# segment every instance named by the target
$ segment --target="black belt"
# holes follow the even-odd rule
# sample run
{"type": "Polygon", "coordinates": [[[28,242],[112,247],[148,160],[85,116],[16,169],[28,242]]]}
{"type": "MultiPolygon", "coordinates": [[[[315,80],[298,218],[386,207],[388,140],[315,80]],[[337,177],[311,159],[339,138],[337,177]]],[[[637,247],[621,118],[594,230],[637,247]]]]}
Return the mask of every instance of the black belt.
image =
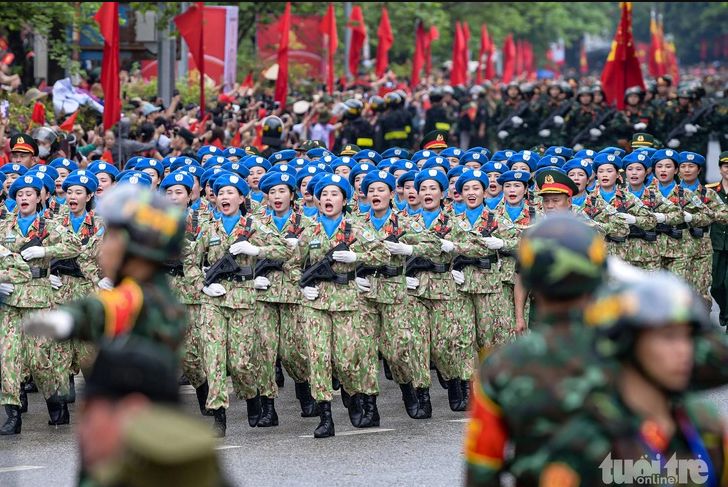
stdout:
{"type": "Polygon", "coordinates": [[[430,272],[437,273],[446,273],[449,271],[450,265],[448,264],[443,264],[433,263],[433,265],[431,269],[430,268],[430,272]]]}
{"type": "Polygon", "coordinates": [[[389,278],[398,276],[402,275],[403,271],[403,266],[398,266],[400,267],[384,265],[386,266],[380,266],[378,270],[375,272],[374,276],[377,277],[389,278]]]}
{"type": "Polygon", "coordinates": [[[167,271],[167,274],[173,277],[184,277],[184,270],[179,268],[172,267],[168,267],[166,271],[167,271]]]}
{"type": "Polygon", "coordinates": [[[334,277],[329,281],[335,284],[344,285],[348,285],[350,281],[355,279],[356,275],[355,271],[351,271],[346,273],[334,273],[334,277]]]}
{"type": "Polygon", "coordinates": [[[230,282],[242,282],[249,281],[254,279],[253,270],[251,266],[241,266],[238,273],[225,275],[222,279],[230,282]]]}
{"type": "Polygon", "coordinates": [[[48,269],[34,268],[30,268],[32,278],[37,279],[46,278],[48,275],[48,269]]]}

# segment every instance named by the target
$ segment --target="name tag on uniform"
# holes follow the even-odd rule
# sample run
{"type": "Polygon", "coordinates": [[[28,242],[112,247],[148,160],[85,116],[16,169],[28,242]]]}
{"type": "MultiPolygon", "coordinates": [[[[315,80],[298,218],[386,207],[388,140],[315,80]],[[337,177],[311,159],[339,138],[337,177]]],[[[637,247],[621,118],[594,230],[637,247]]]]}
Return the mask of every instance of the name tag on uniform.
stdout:
{"type": "Polygon", "coordinates": [[[211,247],[215,246],[219,246],[221,244],[221,240],[219,236],[214,236],[210,238],[209,245],[211,247]]]}
{"type": "Polygon", "coordinates": [[[321,241],[317,239],[313,239],[315,240],[310,241],[309,246],[310,249],[320,249],[321,247],[321,241]]]}
{"type": "Polygon", "coordinates": [[[13,234],[9,234],[5,236],[4,241],[6,243],[14,243],[17,239],[17,235],[13,234]]]}

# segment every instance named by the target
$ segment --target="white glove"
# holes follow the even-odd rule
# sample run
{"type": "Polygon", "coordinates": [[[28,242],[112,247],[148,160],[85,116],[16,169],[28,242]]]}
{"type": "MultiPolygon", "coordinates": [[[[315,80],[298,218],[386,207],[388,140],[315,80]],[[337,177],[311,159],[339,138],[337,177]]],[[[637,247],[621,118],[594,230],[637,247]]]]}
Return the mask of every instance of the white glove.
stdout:
{"type": "Polygon", "coordinates": [[[560,126],[564,124],[564,118],[558,115],[557,115],[553,117],[553,121],[555,125],[560,126]]]}
{"type": "Polygon", "coordinates": [[[602,135],[602,131],[596,128],[592,128],[589,132],[592,137],[597,138],[601,136],[602,135]]]}
{"type": "Polygon", "coordinates": [[[44,336],[59,340],[64,339],[69,337],[73,329],[73,318],[67,311],[55,310],[54,311],[34,313],[23,320],[21,326],[26,333],[37,336],[44,336]]]}
{"type": "Polygon", "coordinates": [[[355,280],[358,287],[361,292],[369,292],[371,288],[371,284],[369,280],[365,278],[356,277],[355,280]]]}
{"type": "Polygon", "coordinates": [[[637,283],[646,281],[649,277],[648,273],[640,269],[629,264],[620,258],[613,256],[609,256],[607,259],[607,267],[608,275],[615,280],[621,283],[629,284],[630,283],[637,283]]]}
{"type": "Polygon", "coordinates": [[[668,142],[668,147],[673,148],[678,148],[680,145],[680,141],[677,139],[670,139],[668,142]]]}
{"type": "Polygon", "coordinates": [[[219,297],[227,293],[222,285],[218,283],[214,283],[202,288],[203,293],[211,297],[219,297]]]}
{"type": "Polygon", "coordinates": [[[315,300],[318,296],[319,295],[319,291],[317,287],[312,287],[308,286],[310,287],[304,287],[301,291],[305,298],[311,301],[315,300]]]}
{"type": "Polygon", "coordinates": [[[396,255],[400,255],[411,256],[413,252],[413,246],[411,245],[385,240],[384,243],[387,248],[391,254],[396,255]]]}
{"type": "Polygon", "coordinates": [[[697,126],[692,124],[685,124],[684,126],[685,132],[689,134],[693,134],[697,132],[698,130],[697,126]]]}
{"type": "Polygon", "coordinates": [[[640,122],[636,124],[632,127],[637,131],[642,131],[646,129],[648,125],[642,122],[640,122]]]}
{"type": "Polygon", "coordinates": [[[257,256],[260,252],[260,248],[254,245],[247,241],[243,241],[232,244],[229,250],[231,254],[236,255],[243,254],[251,256],[257,256]]]}
{"type": "Polygon", "coordinates": [[[416,289],[419,285],[419,280],[418,278],[410,277],[406,277],[407,289],[412,290],[416,289]]]}
{"type": "Polygon", "coordinates": [[[453,252],[454,250],[454,246],[453,242],[444,239],[440,239],[441,241],[441,251],[446,253],[453,252]]]}
{"type": "Polygon", "coordinates": [[[497,135],[499,139],[503,139],[507,138],[509,134],[507,131],[503,130],[501,131],[499,131],[497,135]]]}
{"type": "Polygon", "coordinates": [[[692,219],[692,214],[688,213],[689,212],[684,212],[684,219],[685,223],[689,223],[691,222],[693,218],[692,219]]]}
{"type": "Polygon", "coordinates": [[[113,283],[109,278],[105,277],[98,282],[98,287],[104,290],[111,290],[115,287],[113,283]]]}
{"type": "Polygon", "coordinates": [[[452,269],[451,273],[456,284],[461,286],[464,282],[465,278],[464,274],[461,271],[453,270],[452,269]]]}
{"type": "Polygon", "coordinates": [[[57,290],[61,288],[63,283],[61,278],[58,276],[51,274],[49,277],[50,282],[53,289],[57,290]]]}
{"type": "Polygon", "coordinates": [[[286,240],[291,247],[291,248],[295,249],[297,247],[298,243],[298,239],[296,238],[287,238],[284,240],[286,240]]]}
{"type": "Polygon", "coordinates": [[[255,278],[254,283],[254,288],[260,290],[267,290],[267,289],[271,284],[268,278],[267,278],[263,276],[260,276],[255,278]]]}
{"type": "Polygon", "coordinates": [[[517,127],[523,124],[523,119],[517,116],[513,116],[511,119],[511,123],[515,126],[517,127]]]}
{"type": "Polygon", "coordinates": [[[346,263],[348,264],[356,262],[357,258],[356,254],[352,251],[346,250],[348,251],[334,251],[332,255],[333,260],[340,262],[346,263]]]}
{"type": "Polygon", "coordinates": [[[618,213],[618,217],[619,216],[628,224],[632,225],[636,223],[636,219],[633,215],[626,213],[618,213]]]}
{"type": "Polygon", "coordinates": [[[573,148],[574,151],[577,152],[578,152],[584,149],[584,146],[580,144],[576,144],[573,148]]]}
{"type": "Polygon", "coordinates": [[[538,135],[545,138],[550,136],[551,135],[551,131],[549,129],[545,129],[538,132],[538,135]]]}
{"type": "Polygon", "coordinates": [[[40,246],[33,246],[22,251],[21,254],[22,258],[27,261],[28,260],[37,259],[45,257],[46,251],[44,247],[40,246]]]}
{"type": "Polygon", "coordinates": [[[602,132],[603,131],[607,128],[603,125],[600,125],[599,128],[602,132]]]}
{"type": "Polygon", "coordinates": [[[655,218],[656,216],[657,223],[664,223],[666,220],[666,216],[662,213],[657,213],[658,212],[654,213],[655,218]]]}
{"type": "Polygon", "coordinates": [[[494,237],[485,237],[485,241],[489,249],[494,250],[498,250],[504,247],[504,241],[501,239],[494,237]]]}
{"type": "Polygon", "coordinates": [[[8,296],[14,292],[14,286],[13,284],[5,283],[0,283],[0,295],[4,297],[8,296]]]}

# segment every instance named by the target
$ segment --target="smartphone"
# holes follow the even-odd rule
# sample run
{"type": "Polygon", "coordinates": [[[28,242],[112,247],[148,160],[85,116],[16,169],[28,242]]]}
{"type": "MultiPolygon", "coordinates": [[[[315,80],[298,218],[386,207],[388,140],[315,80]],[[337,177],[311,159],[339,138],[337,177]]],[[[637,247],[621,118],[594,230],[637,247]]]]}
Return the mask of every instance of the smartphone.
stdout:
{"type": "Polygon", "coordinates": [[[9,101],[7,100],[3,100],[0,104],[0,115],[1,113],[3,118],[8,118],[9,114],[9,101]]]}

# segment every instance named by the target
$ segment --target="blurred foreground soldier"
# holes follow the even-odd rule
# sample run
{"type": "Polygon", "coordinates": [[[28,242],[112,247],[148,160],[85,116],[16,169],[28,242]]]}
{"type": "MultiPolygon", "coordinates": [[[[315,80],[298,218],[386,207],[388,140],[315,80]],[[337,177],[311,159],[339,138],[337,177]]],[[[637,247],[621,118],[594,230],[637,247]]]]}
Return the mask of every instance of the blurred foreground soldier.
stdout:
{"type": "Polygon", "coordinates": [[[606,359],[617,359],[620,365],[615,389],[591,393],[579,414],[569,421],[545,448],[549,460],[541,474],[540,485],[565,487],[611,485],[615,483],[642,484],[645,478],[677,476],[675,485],[719,485],[725,469],[724,428],[719,416],[713,408],[686,394],[700,350],[696,337],[711,327],[708,309],[687,283],[664,271],[653,274],[650,280],[609,292],[596,299],[585,311],[585,323],[597,330],[595,350],[606,359]],[[621,467],[623,461],[634,462],[636,478],[628,479],[631,469],[621,467]],[[686,472],[680,473],[681,461],[690,460],[686,472]],[[636,467],[641,460],[649,471],[636,467]]]}
{"type": "Polygon", "coordinates": [[[374,139],[375,135],[373,126],[361,115],[364,108],[363,104],[360,100],[354,99],[348,99],[345,103],[347,110],[344,114],[344,126],[340,135],[334,148],[334,153],[341,149],[338,149],[348,144],[355,144],[363,150],[368,149],[370,150],[374,148],[374,139]]]}
{"type": "Polygon", "coordinates": [[[103,337],[114,337],[128,334],[142,336],[158,343],[178,357],[186,328],[184,308],[171,292],[164,262],[179,258],[185,237],[186,225],[184,211],[170,202],[162,195],[136,185],[121,184],[105,195],[99,212],[106,225],[105,234],[100,248],[99,263],[103,273],[114,283],[115,288],[81,300],[71,302],[57,310],[31,315],[22,324],[27,333],[55,338],[59,340],[73,338],[98,342],[103,337]]]}
{"type": "Polygon", "coordinates": [[[281,119],[276,116],[269,116],[263,121],[262,136],[261,140],[265,147],[261,152],[261,156],[267,159],[274,153],[278,151],[282,148],[283,140],[283,131],[284,125],[281,119]]]}
{"type": "Polygon", "coordinates": [[[593,332],[582,325],[582,313],[592,294],[601,284],[606,273],[607,250],[604,240],[595,229],[568,214],[554,214],[523,233],[518,253],[521,279],[526,289],[533,293],[540,316],[540,327],[515,342],[498,349],[484,361],[474,382],[469,415],[471,419],[466,436],[467,486],[500,486],[500,472],[507,470],[516,477],[516,485],[536,485],[538,472],[537,449],[546,441],[568,420],[572,407],[577,407],[581,398],[566,394],[606,382],[600,368],[590,366],[589,359],[593,332]],[[505,451],[509,443],[515,446],[515,457],[506,464],[505,451]]]}

